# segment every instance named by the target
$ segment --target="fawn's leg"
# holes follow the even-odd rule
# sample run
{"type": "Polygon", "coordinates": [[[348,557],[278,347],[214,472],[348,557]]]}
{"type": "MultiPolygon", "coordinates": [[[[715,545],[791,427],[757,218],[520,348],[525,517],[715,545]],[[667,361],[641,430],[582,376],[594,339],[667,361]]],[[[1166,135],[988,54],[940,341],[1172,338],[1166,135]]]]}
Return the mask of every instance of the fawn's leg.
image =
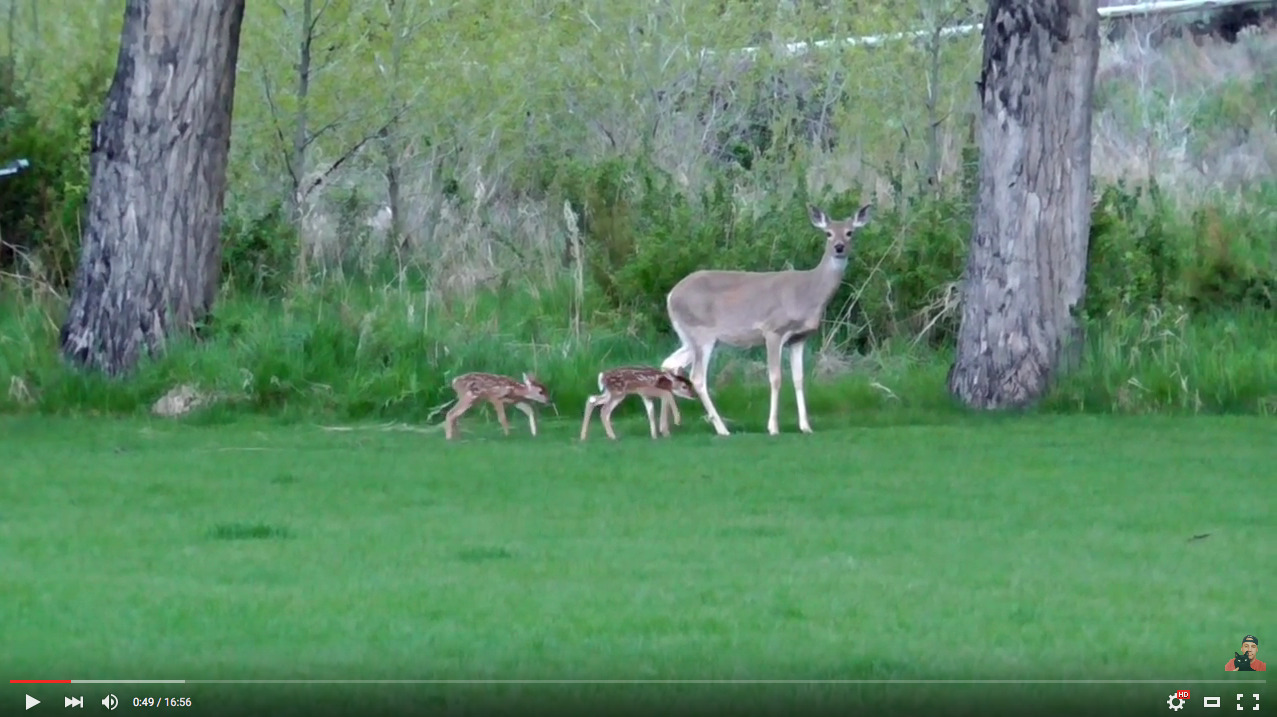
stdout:
{"type": "Polygon", "coordinates": [[[813,433],[809,424],[804,391],[804,357],[805,341],[799,341],[790,345],[790,353],[791,375],[795,391],[800,430],[804,433],[813,433]]]}
{"type": "Polygon", "coordinates": [[[504,406],[504,402],[498,399],[490,399],[491,404],[493,405],[505,435],[509,437],[510,429],[504,406]]]}
{"type": "Polygon", "coordinates": [[[476,400],[473,396],[467,394],[459,397],[457,404],[449,410],[445,417],[445,435],[447,440],[451,440],[455,438],[456,432],[456,424],[460,417],[469,410],[476,400]]]}
{"type": "Polygon", "coordinates": [[[608,436],[611,440],[616,440],[616,436],[611,421],[611,415],[624,396],[617,397],[610,397],[601,410],[601,418],[608,436]]]}
{"type": "Polygon", "coordinates": [[[587,400],[580,436],[580,441],[586,441],[588,434],[589,424],[595,409],[601,401],[602,396],[590,396],[587,400]]]}
{"type": "MultiPolygon", "coordinates": [[[[657,439],[658,437],[654,406],[653,400],[649,397],[645,395],[639,395],[643,403],[649,422],[650,434],[653,439],[657,439]]],[[[662,413],[662,418],[665,416],[662,413]]]]}
{"type": "Polygon", "coordinates": [[[769,334],[766,338],[766,347],[770,393],[770,406],[768,424],[768,433],[775,436],[779,433],[778,416],[778,408],[779,396],[782,380],[781,352],[782,348],[781,336],[769,334]]]}
{"type": "Polygon", "coordinates": [[[671,401],[671,394],[665,394],[660,397],[660,418],[659,431],[662,436],[669,436],[669,408],[671,401]]]}
{"type": "Polygon", "coordinates": [[[524,402],[519,402],[514,404],[514,407],[524,413],[529,419],[531,435],[535,437],[537,434],[537,427],[534,409],[528,404],[524,402]]]}
{"type": "Polygon", "coordinates": [[[667,392],[662,398],[661,414],[662,428],[662,432],[669,435],[669,423],[667,419],[668,415],[672,413],[674,425],[681,425],[681,416],[676,404],[677,400],[673,393],[667,392]]]}

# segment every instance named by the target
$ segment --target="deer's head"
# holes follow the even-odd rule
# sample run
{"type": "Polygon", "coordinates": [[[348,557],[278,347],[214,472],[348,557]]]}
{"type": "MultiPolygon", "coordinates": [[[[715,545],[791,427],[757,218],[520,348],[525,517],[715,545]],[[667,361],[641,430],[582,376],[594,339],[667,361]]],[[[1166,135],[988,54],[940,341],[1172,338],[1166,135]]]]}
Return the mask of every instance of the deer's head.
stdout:
{"type": "Polygon", "coordinates": [[[869,222],[872,206],[865,203],[854,216],[838,221],[831,220],[824,211],[813,205],[809,206],[809,217],[812,224],[826,234],[827,240],[826,255],[843,267],[853,248],[855,232],[869,222]]]}
{"type": "Polygon", "coordinates": [[[534,375],[524,373],[522,377],[525,390],[524,395],[525,399],[548,405],[552,403],[549,394],[547,386],[539,381],[534,375]]]}
{"type": "Polygon", "coordinates": [[[669,379],[669,384],[668,388],[675,396],[687,399],[697,399],[696,391],[691,381],[679,370],[669,370],[664,373],[669,379]]]}

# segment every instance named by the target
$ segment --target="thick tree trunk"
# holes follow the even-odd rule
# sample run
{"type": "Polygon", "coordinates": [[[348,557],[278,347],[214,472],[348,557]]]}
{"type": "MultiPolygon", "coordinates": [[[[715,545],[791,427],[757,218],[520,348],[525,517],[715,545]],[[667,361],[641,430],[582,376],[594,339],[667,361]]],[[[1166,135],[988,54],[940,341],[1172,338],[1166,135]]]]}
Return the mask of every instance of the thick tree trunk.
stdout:
{"type": "Polygon", "coordinates": [[[1079,331],[1073,313],[1083,298],[1090,218],[1091,94],[1099,52],[1097,0],[1062,0],[1046,3],[1029,0],[991,0],[984,26],[984,59],[978,91],[981,102],[979,196],[963,291],[963,306],[956,358],[948,382],[951,393],[969,406],[987,409],[1027,407],[1048,391],[1065,358],[1078,349],[1079,331]]]}
{"type": "Polygon", "coordinates": [[[116,376],[130,371],[144,353],[158,354],[173,331],[189,330],[211,310],[220,278],[220,228],[225,192],[237,54],[245,0],[128,0],[117,65],[101,122],[94,125],[86,224],[69,313],[61,332],[61,348],[68,361],[116,376]]]}

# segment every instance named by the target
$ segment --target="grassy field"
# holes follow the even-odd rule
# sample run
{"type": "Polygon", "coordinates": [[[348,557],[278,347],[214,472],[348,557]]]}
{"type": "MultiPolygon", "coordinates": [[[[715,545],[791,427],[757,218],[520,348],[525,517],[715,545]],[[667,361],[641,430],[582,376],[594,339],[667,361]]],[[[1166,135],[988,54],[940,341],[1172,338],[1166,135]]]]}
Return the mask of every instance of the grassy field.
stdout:
{"type": "MultiPolygon", "coordinates": [[[[0,418],[6,458],[0,489],[0,625],[4,625],[3,669],[16,678],[221,679],[1225,679],[1222,666],[1246,632],[1274,637],[1271,480],[1277,425],[1271,418],[964,417],[934,414],[899,415],[889,424],[851,417],[815,421],[817,434],[713,436],[698,414],[669,441],[651,442],[637,401],[618,411],[620,442],[608,442],[597,425],[588,444],[575,441],[579,417],[547,422],[536,440],[517,419],[507,439],[487,411],[466,417],[464,441],[448,444],[437,430],[397,431],[369,424],[346,431],[257,419],[199,423],[42,417],[0,418]]],[[[221,706],[328,692],[330,707],[351,699],[370,710],[409,703],[463,710],[493,700],[623,701],[632,707],[687,707],[729,698],[753,706],[891,703],[922,710],[943,700],[988,714],[990,694],[1010,704],[1029,698],[1081,699],[1078,686],[849,685],[837,686],[435,686],[346,688],[284,685],[217,697],[221,706]]],[[[1156,709],[1175,684],[1088,687],[1156,709]]],[[[124,701],[140,695],[194,695],[206,707],[218,686],[112,688],[124,701]]]]}

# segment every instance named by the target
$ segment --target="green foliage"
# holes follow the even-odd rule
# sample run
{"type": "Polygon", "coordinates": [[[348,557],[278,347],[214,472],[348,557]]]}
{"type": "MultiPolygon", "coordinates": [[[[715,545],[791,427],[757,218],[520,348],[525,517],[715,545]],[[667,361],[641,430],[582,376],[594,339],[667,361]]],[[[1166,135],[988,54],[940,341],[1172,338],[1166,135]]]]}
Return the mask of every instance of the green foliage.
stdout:
{"type": "Polygon", "coordinates": [[[0,72],[0,163],[24,157],[32,164],[27,172],[5,180],[0,192],[0,226],[4,243],[0,247],[0,268],[12,268],[64,287],[69,284],[78,260],[82,210],[88,194],[89,182],[88,154],[91,138],[91,125],[101,110],[101,100],[110,82],[110,71],[102,63],[88,62],[76,68],[73,90],[66,102],[56,107],[42,107],[31,96],[41,88],[9,73],[0,72]]]}
{"type": "Polygon", "coordinates": [[[1183,309],[1150,307],[1141,315],[1111,315],[1088,322],[1089,337],[1081,366],[1057,385],[1043,407],[1046,411],[1086,411],[1140,414],[1213,411],[1277,415],[1277,342],[1271,310],[1241,310],[1209,317],[1194,317],[1183,309]]]}
{"type": "Polygon", "coordinates": [[[245,217],[240,212],[229,211],[224,214],[223,228],[222,280],[225,284],[239,291],[274,298],[282,297],[286,293],[298,245],[296,233],[287,216],[287,210],[281,202],[277,202],[260,217],[245,217]]]}
{"type": "Polygon", "coordinates": [[[1244,79],[1231,78],[1225,81],[1201,102],[1201,106],[1192,118],[1192,129],[1199,133],[1243,131],[1241,132],[1261,131],[1266,128],[1273,128],[1274,110],[1277,106],[1277,68],[1269,68],[1253,77],[1244,79]]]}
{"type": "Polygon", "coordinates": [[[1223,205],[1206,205],[1194,210],[1187,221],[1181,219],[1160,192],[1154,182],[1147,191],[1119,184],[1105,188],[1093,213],[1088,262],[1087,294],[1084,309],[1089,316],[1100,317],[1111,313],[1136,314],[1151,306],[1182,305],[1199,312],[1226,312],[1236,310],[1273,310],[1277,284],[1277,254],[1271,239],[1277,231],[1277,213],[1272,212],[1272,198],[1277,195],[1277,185],[1260,186],[1253,206],[1240,208],[1223,205]]]}
{"type": "MultiPolygon", "coordinates": [[[[793,200],[748,207],[735,195],[726,177],[717,178],[710,190],[698,197],[690,196],[669,174],[642,161],[613,160],[593,169],[572,168],[571,180],[563,184],[570,202],[585,207],[582,229],[592,277],[614,307],[636,316],[647,330],[666,329],[665,296],[687,273],[704,268],[762,271],[811,267],[820,260],[825,238],[808,224],[806,204],[813,200],[832,216],[849,217],[862,205],[860,189],[826,193],[814,200],[801,185],[793,200]]],[[[947,305],[948,286],[961,272],[969,230],[969,214],[958,202],[935,201],[904,208],[877,209],[871,224],[858,233],[855,255],[844,286],[833,300],[838,325],[850,322],[856,330],[842,332],[840,339],[889,336],[927,327],[934,345],[942,345],[952,334],[954,317],[949,314],[931,322],[947,305]]]]}
{"type": "MultiPolygon", "coordinates": [[[[792,200],[746,207],[722,176],[700,197],[692,197],[667,173],[646,162],[615,159],[594,167],[569,166],[560,185],[570,202],[584,208],[583,232],[590,275],[613,307],[635,315],[648,330],[666,329],[665,296],[678,280],[697,269],[775,270],[815,265],[823,246],[821,235],[807,226],[805,203],[812,200],[836,216],[850,216],[860,204],[860,191],[827,192],[815,200],[801,187],[792,200]]],[[[1093,214],[1085,315],[1138,314],[1149,306],[1184,305],[1198,312],[1272,308],[1277,265],[1269,238],[1277,228],[1261,193],[1252,207],[1204,206],[1183,217],[1153,183],[1148,191],[1119,184],[1104,190],[1093,214]]],[[[963,200],[944,198],[907,199],[903,205],[877,209],[870,225],[858,233],[854,260],[830,309],[839,341],[852,341],[861,351],[888,337],[924,337],[934,348],[951,344],[957,324],[955,285],[963,270],[971,228],[971,207],[963,200]]]]}
{"type": "MultiPolygon", "coordinates": [[[[355,284],[296,291],[276,301],[232,292],[219,299],[213,320],[200,340],[178,339],[162,359],[143,362],[128,382],[72,370],[57,355],[57,331],[66,306],[60,299],[9,290],[0,299],[0,362],[0,411],[139,413],[180,382],[223,397],[221,412],[436,422],[452,394],[447,385],[459,373],[478,370],[517,375],[529,370],[547,382],[562,413],[569,418],[596,389],[595,376],[602,368],[634,363],[656,365],[677,345],[673,339],[637,327],[634,317],[611,310],[602,292],[590,292],[583,313],[591,328],[577,335],[569,325],[572,288],[566,284],[547,289],[527,284],[461,301],[441,302],[417,291],[379,290],[355,284]]],[[[1089,322],[1087,363],[1054,391],[1044,407],[1048,411],[1277,413],[1277,340],[1269,311],[1193,317],[1188,313],[1151,310],[1142,315],[1110,316],[1089,322]]],[[[950,405],[943,385],[952,352],[911,343],[886,337],[865,357],[834,350],[813,353],[809,361],[809,406],[815,417],[906,407],[947,410],[950,405]],[[820,368],[830,360],[844,362],[847,372],[820,368]]],[[[728,418],[761,429],[768,398],[758,353],[723,351],[713,365],[716,402],[728,418]]],[[[699,417],[699,408],[684,411],[699,417]]]]}
{"type": "MultiPolygon", "coordinates": [[[[975,162],[969,84],[979,64],[979,37],[824,50],[793,58],[777,51],[780,41],[875,33],[940,22],[963,11],[956,2],[855,8],[805,3],[796,8],[731,0],[634,7],[602,2],[367,4],[343,1],[325,5],[308,100],[297,98],[294,62],[303,27],[292,5],[251,7],[241,50],[222,261],[224,297],[202,345],[182,343],[123,385],[65,372],[53,353],[62,307],[29,295],[30,278],[64,290],[74,270],[85,194],[90,121],[99,114],[114,60],[120,3],[92,6],[53,0],[19,8],[19,19],[37,39],[0,53],[19,72],[0,72],[0,159],[27,156],[34,170],[0,187],[0,269],[21,276],[1,317],[0,380],[11,382],[10,408],[38,395],[42,411],[87,406],[109,411],[134,410],[181,380],[197,380],[235,394],[256,411],[290,411],[299,406],[345,415],[423,417],[445,397],[447,376],[483,367],[516,373],[543,362],[574,400],[584,396],[598,367],[621,358],[658,362],[670,344],[664,296],[686,274],[702,268],[765,270],[811,267],[820,257],[824,239],[807,221],[806,203],[846,217],[871,198],[877,205],[826,317],[822,346],[858,371],[861,362],[933,360],[920,384],[942,398],[941,372],[958,323],[957,290],[971,233],[975,162]],[[368,217],[386,202],[386,156],[399,149],[407,253],[378,236],[368,217]],[[324,228],[301,231],[291,208],[293,131],[304,109],[310,130],[304,187],[322,177],[306,216],[324,228]],[[576,215],[585,248],[581,307],[561,209],[565,201],[576,215]],[[757,45],[749,60],[699,50],[757,45]],[[933,140],[942,146],[935,185],[925,166],[933,140]],[[394,116],[394,141],[360,143],[379,136],[394,116]]],[[[1201,366],[1207,409],[1252,411],[1265,397],[1247,317],[1272,310],[1277,283],[1277,186],[1251,184],[1233,197],[1189,196],[1148,181],[1139,186],[1101,184],[1092,227],[1084,317],[1092,331],[1096,364],[1062,404],[1166,406],[1189,389],[1152,390],[1130,405],[1112,398],[1132,371],[1164,387],[1189,357],[1164,358],[1154,369],[1130,358],[1151,315],[1185,317],[1176,330],[1218,342],[1217,326],[1235,326],[1240,355],[1231,366],[1201,366]]],[[[1141,122],[1192,129],[1194,143],[1273,131],[1271,69],[1208,86],[1195,110],[1153,74],[1137,93],[1129,77],[1110,77],[1097,88],[1098,111],[1124,116],[1123,132],[1141,122]]],[[[1262,41],[1254,38],[1256,67],[1267,68],[1262,41]]]]}

